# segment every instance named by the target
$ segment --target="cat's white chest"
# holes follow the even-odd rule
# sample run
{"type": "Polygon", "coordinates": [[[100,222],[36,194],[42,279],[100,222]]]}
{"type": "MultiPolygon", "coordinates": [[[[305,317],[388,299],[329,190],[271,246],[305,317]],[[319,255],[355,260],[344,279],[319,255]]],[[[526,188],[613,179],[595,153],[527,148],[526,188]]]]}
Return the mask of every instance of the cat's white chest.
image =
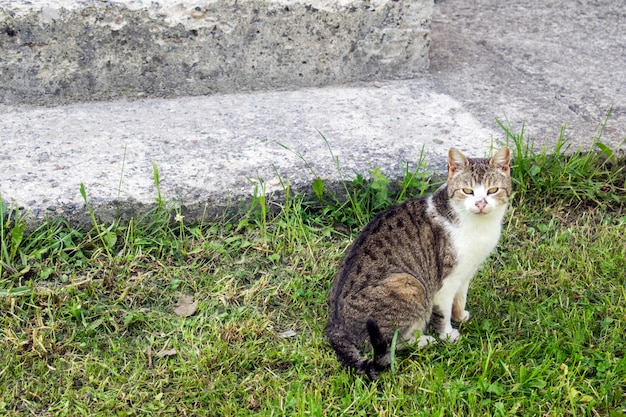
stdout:
{"type": "Polygon", "coordinates": [[[457,267],[462,269],[475,271],[482,262],[486,259],[496,246],[500,238],[501,230],[501,219],[497,216],[487,219],[476,216],[476,219],[467,219],[459,225],[452,226],[449,230],[451,234],[453,245],[455,249],[457,257],[457,267]]]}
{"type": "Polygon", "coordinates": [[[478,215],[465,210],[456,210],[458,217],[453,221],[437,215],[431,198],[429,202],[429,209],[433,216],[439,219],[442,225],[448,233],[455,257],[455,265],[444,279],[445,283],[442,291],[456,293],[458,287],[466,284],[494,249],[499,241],[502,227],[502,222],[506,209],[506,204],[496,207],[485,215],[478,215]]]}

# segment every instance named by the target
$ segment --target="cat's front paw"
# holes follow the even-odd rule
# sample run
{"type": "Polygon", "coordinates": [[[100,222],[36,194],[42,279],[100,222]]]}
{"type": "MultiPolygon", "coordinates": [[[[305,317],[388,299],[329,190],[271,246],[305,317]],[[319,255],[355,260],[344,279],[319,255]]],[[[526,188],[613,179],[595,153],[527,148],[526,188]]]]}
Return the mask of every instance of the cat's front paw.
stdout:
{"type": "Polygon", "coordinates": [[[418,346],[419,348],[423,348],[436,341],[437,340],[433,337],[429,335],[421,335],[418,341],[418,346]]]}
{"type": "Polygon", "coordinates": [[[464,323],[468,321],[470,319],[471,315],[468,310],[464,310],[457,316],[452,319],[458,323],[464,323]]]}
{"type": "Polygon", "coordinates": [[[439,338],[443,341],[449,342],[452,343],[456,342],[460,336],[460,334],[458,330],[457,329],[453,329],[449,332],[439,334],[439,338]]]}

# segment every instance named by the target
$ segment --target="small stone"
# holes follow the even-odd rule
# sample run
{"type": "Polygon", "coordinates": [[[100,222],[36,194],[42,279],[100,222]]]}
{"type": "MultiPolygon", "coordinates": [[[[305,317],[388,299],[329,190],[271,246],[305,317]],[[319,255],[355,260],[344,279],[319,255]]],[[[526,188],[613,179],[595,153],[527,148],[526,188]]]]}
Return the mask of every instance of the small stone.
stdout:
{"type": "Polygon", "coordinates": [[[200,10],[194,9],[191,13],[191,17],[197,19],[203,18],[205,14],[204,12],[200,10]]]}
{"type": "Polygon", "coordinates": [[[375,81],[372,83],[374,87],[379,88],[383,87],[382,86],[382,85],[379,81],[375,81]]]}

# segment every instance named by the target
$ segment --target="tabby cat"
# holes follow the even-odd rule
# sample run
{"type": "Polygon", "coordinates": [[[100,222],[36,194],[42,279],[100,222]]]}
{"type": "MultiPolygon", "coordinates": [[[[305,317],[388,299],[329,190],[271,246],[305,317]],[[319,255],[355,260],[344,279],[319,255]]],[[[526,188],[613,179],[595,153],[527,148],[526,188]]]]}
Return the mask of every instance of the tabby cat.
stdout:
{"type": "Polygon", "coordinates": [[[417,342],[421,347],[436,339],[424,334],[429,324],[440,339],[453,342],[459,337],[459,332],[451,326],[451,321],[464,322],[471,316],[465,308],[469,283],[479,267],[494,249],[500,238],[501,225],[512,189],[510,170],[510,153],[508,148],[502,148],[489,159],[467,159],[458,149],[450,148],[448,155],[448,182],[432,195],[413,200],[393,207],[381,213],[368,224],[349,248],[332,285],[329,304],[330,311],[326,334],[342,365],[374,379],[390,365],[389,349],[394,333],[398,331],[398,346],[417,342]],[[373,358],[366,358],[365,352],[373,349],[373,358]]]}

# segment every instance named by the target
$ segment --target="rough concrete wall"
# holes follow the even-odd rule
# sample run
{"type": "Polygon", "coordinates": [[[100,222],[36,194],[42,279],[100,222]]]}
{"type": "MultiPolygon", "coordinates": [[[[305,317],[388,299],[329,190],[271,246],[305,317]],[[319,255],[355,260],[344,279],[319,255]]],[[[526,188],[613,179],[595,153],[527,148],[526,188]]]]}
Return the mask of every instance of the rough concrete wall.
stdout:
{"type": "Polygon", "coordinates": [[[0,102],[5,104],[26,103],[53,105],[71,102],[109,99],[195,95],[240,91],[318,86],[360,80],[410,78],[427,68],[432,0],[317,1],[313,2],[280,0],[216,1],[207,0],[187,5],[168,0],[141,7],[92,0],[85,5],[59,9],[55,4],[41,7],[18,8],[6,0],[0,0],[0,102]]]}

